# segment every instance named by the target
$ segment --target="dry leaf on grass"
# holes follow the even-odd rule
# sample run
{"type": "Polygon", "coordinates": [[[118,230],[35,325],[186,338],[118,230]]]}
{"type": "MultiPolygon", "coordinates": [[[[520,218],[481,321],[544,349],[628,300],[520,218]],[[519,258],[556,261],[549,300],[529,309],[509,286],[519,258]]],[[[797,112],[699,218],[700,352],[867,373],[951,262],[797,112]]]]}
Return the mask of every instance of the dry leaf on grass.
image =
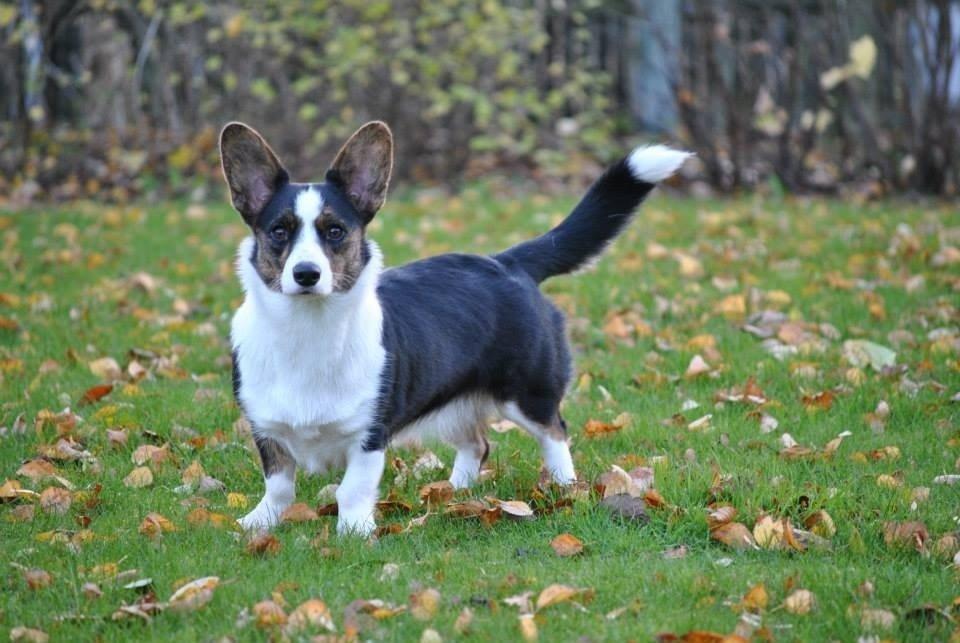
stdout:
{"type": "Polygon", "coordinates": [[[52,584],[53,578],[50,573],[42,569],[35,568],[33,569],[27,569],[23,571],[23,577],[28,587],[32,590],[42,589],[52,584]]]}
{"type": "Polygon", "coordinates": [[[279,552],[281,547],[280,541],[272,534],[268,532],[260,532],[253,535],[248,541],[245,548],[248,553],[254,555],[273,555],[279,552]]]}
{"type": "Polygon", "coordinates": [[[170,456],[169,445],[165,443],[161,448],[154,445],[142,445],[136,449],[131,456],[133,463],[139,466],[148,463],[154,465],[158,465],[162,464],[168,460],[170,456]]]}
{"type": "Polygon", "coordinates": [[[454,491],[452,484],[446,480],[441,481],[432,482],[425,485],[420,489],[419,494],[421,501],[429,506],[439,506],[448,502],[452,499],[454,491]]]}
{"type": "Polygon", "coordinates": [[[319,516],[316,511],[305,503],[299,502],[291,505],[283,511],[280,517],[280,521],[293,523],[302,522],[307,522],[317,520],[319,516]]]}
{"type": "Polygon", "coordinates": [[[130,488],[142,488],[147,487],[153,484],[154,478],[151,469],[145,466],[140,466],[133,469],[123,480],[123,484],[130,488]]]}
{"type": "Polygon", "coordinates": [[[711,538],[720,542],[734,549],[759,549],[753,535],[747,527],[741,523],[735,522],[731,522],[720,525],[716,528],[710,531],[711,538]]]}
{"type": "Polygon", "coordinates": [[[409,599],[411,615],[416,619],[422,621],[429,621],[435,616],[439,607],[441,598],[440,592],[433,588],[428,588],[421,591],[410,594],[409,599]]]}
{"type": "Polygon", "coordinates": [[[48,634],[42,630],[22,626],[18,626],[11,629],[9,635],[9,641],[14,642],[39,643],[48,643],[50,638],[48,634]]]}
{"type": "Polygon", "coordinates": [[[542,590],[539,595],[536,602],[536,610],[539,611],[553,605],[578,598],[586,600],[590,600],[593,594],[593,590],[589,588],[576,588],[561,584],[551,584],[542,590]]]}
{"type": "Polygon", "coordinates": [[[91,361],[88,365],[91,372],[94,375],[104,380],[117,380],[122,379],[123,374],[116,360],[110,357],[104,357],[91,361]]]}
{"type": "Polygon", "coordinates": [[[216,576],[209,576],[196,579],[183,585],[174,592],[168,600],[168,607],[174,611],[188,612],[201,608],[212,600],[214,589],[218,586],[220,579],[216,576]]]}
{"type": "Polygon", "coordinates": [[[811,591],[804,589],[798,589],[794,591],[784,600],[783,607],[786,611],[792,614],[803,615],[807,614],[814,609],[816,602],[815,596],[811,591]]]}
{"type": "Polygon", "coordinates": [[[253,610],[256,626],[262,629],[285,625],[287,622],[287,616],[282,607],[272,600],[265,600],[255,604],[253,610]]]}
{"type": "Polygon", "coordinates": [[[533,511],[525,501],[513,500],[504,501],[494,498],[487,498],[487,500],[493,504],[497,505],[506,516],[512,519],[521,520],[533,519],[534,515],[533,511]]]}
{"type": "Polygon", "coordinates": [[[538,630],[533,614],[523,614],[519,616],[519,627],[523,640],[529,642],[533,642],[538,640],[538,630]]]}
{"type": "Polygon", "coordinates": [[[912,547],[918,551],[924,551],[926,542],[930,536],[924,523],[919,521],[909,521],[907,522],[886,522],[883,527],[885,543],[889,546],[905,546],[912,547]]]}
{"type": "Polygon", "coordinates": [[[68,490],[57,487],[48,487],[42,491],[39,498],[41,508],[45,513],[57,515],[62,515],[68,512],[72,503],[72,495],[68,490]]]}
{"type": "Polygon", "coordinates": [[[308,599],[292,611],[287,620],[287,630],[291,632],[297,632],[305,629],[309,627],[316,627],[325,629],[332,632],[336,630],[331,614],[329,609],[323,601],[318,599],[308,599]]]}
{"type": "Polygon", "coordinates": [[[160,514],[155,512],[150,512],[142,521],[138,529],[138,532],[151,538],[159,537],[163,533],[175,531],[176,527],[170,520],[160,514]]]}
{"type": "Polygon", "coordinates": [[[550,546],[558,556],[565,557],[575,556],[583,552],[584,547],[582,541],[571,534],[564,533],[557,536],[551,541],[550,546]]]}

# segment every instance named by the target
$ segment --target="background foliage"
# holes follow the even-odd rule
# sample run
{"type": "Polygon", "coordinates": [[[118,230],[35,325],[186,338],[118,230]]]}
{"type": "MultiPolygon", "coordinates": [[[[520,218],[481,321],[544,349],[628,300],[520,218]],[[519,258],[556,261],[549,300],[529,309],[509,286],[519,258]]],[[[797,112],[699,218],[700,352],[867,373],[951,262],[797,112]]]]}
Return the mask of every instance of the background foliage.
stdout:
{"type": "Polygon", "coordinates": [[[853,3],[838,0],[726,0],[662,2],[655,0],[546,0],[250,1],[190,3],[177,0],[3,0],[0,7],[0,193],[21,201],[94,195],[122,200],[132,193],[184,193],[206,186],[216,171],[215,134],[224,121],[242,118],[263,130],[299,176],[317,176],[341,139],[367,118],[388,120],[398,134],[399,169],[406,178],[447,180],[499,170],[549,178],[596,174],[595,161],[607,162],[637,135],[661,134],[697,149],[702,162],[698,175],[716,189],[728,190],[775,183],[788,189],[830,191],[850,184],[868,197],[904,189],[952,195],[958,186],[960,4],[949,0],[853,3]]]}

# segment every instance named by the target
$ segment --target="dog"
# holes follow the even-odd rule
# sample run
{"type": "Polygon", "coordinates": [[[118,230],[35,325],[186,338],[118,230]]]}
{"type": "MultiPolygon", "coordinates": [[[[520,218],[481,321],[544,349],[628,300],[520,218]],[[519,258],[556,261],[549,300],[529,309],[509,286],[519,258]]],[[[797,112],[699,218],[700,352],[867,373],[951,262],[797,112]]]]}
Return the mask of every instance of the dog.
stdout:
{"type": "Polygon", "coordinates": [[[491,419],[509,419],[538,440],[546,469],[561,486],[577,479],[559,406],[573,374],[562,314],[538,289],[543,280],[588,266],[629,223],[636,208],[657,183],[671,176],[690,154],[663,146],[639,147],[607,170],[562,223],[543,235],[493,255],[443,254],[385,270],[380,249],[365,231],[385,201],[393,165],[393,138],[387,125],[376,120],[359,128],[340,149],[321,183],[295,183],[261,134],[239,122],[228,123],[220,135],[221,162],[232,203],[252,232],[239,246],[237,268],[246,297],[232,320],[233,387],[236,400],[249,421],[262,464],[266,492],[258,505],[238,522],[245,529],[270,529],[294,500],[296,467],[315,473],[346,467],[337,492],[338,532],[367,536],[375,532],[375,508],[388,444],[431,438],[443,440],[456,448],[450,483],[459,490],[476,481],[489,449],[485,434],[491,419]]]}

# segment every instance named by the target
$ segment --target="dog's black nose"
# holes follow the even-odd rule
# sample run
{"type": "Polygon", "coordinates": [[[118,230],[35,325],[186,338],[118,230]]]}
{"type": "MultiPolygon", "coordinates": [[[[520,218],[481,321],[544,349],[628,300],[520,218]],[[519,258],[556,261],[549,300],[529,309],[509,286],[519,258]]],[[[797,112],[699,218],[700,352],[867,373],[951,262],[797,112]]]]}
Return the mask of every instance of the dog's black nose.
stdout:
{"type": "Polygon", "coordinates": [[[313,287],[319,280],[321,275],[319,267],[315,264],[308,262],[300,262],[293,267],[293,278],[298,285],[306,287],[313,287]]]}

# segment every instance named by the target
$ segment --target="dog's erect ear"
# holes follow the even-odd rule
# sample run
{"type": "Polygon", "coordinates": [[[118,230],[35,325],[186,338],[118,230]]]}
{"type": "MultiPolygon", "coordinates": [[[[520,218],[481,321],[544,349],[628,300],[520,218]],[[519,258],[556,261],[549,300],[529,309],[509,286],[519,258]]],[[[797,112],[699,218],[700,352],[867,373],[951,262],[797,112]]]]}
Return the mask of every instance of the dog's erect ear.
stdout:
{"type": "Polygon", "coordinates": [[[336,156],[327,175],[329,180],[340,185],[356,208],[367,221],[371,220],[385,200],[393,165],[393,143],[391,130],[384,122],[373,121],[364,125],[355,132],[342,147],[336,156]]]}
{"type": "Polygon", "coordinates": [[[232,203],[248,225],[253,225],[258,215],[279,188],[289,180],[289,176],[265,140],[254,130],[243,123],[231,122],[225,126],[220,135],[220,152],[223,172],[230,189],[232,203]]]}

